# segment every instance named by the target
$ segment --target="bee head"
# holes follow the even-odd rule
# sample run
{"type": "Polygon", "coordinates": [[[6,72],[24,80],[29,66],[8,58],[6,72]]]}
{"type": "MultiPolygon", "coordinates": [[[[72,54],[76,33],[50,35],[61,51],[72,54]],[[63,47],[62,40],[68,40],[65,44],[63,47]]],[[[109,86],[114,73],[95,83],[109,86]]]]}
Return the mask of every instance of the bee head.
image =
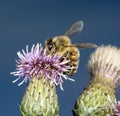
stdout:
{"type": "Polygon", "coordinates": [[[67,45],[71,43],[69,38],[66,36],[57,36],[46,40],[45,42],[45,46],[46,50],[50,53],[56,53],[56,51],[60,50],[60,49],[65,47],[67,45]]]}

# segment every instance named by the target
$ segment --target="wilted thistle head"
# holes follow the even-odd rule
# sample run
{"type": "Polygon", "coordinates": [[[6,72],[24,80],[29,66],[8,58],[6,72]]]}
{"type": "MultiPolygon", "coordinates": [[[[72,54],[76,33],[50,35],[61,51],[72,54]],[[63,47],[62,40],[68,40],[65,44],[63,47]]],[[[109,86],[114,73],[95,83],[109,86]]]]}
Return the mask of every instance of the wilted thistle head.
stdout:
{"type": "Polygon", "coordinates": [[[114,82],[113,83],[116,87],[119,83],[120,79],[120,51],[117,47],[109,45],[107,46],[102,46],[96,49],[96,51],[92,54],[90,59],[89,62],[89,69],[93,79],[93,77],[100,77],[97,75],[101,75],[100,76],[105,78],[112,81],[110,82],[114,82]]]}
{"type": "Polygon", "coordinates": [[[29,81],[27,80],[31,80],[34,76],[35,77],[39,79],[41,74],[44,78],[49,78],[51,81],[52,82],[56,84],[56,85],[60,85],[61,89],[63,90],[62,86],[63,80],[63,78],[67,80],[67,79],[70,80],[74,81],[74,80],[70,78],[65,74],[70,68],[67,64],[69,61],[66,60],[62,61],[61,60],[62,56],[55,55],[57,54],[51,55],[47,54],[46,50],[40,45],[42,44],[36,44],[38,45],[33,45],[30,52],[29,53],[28,46],[26,46],[26,53],[23,49],[21,53],[20,50],[17,54],[19,58],[16,62],[17,62],[17,67],[15,72],[11,72],[14,76],[18,76],[18,78],[12,82],[14,83],[20,79],[23,78],[22,82],[19,83],[18,86],[22,85],[23,83],[29,81]]]}

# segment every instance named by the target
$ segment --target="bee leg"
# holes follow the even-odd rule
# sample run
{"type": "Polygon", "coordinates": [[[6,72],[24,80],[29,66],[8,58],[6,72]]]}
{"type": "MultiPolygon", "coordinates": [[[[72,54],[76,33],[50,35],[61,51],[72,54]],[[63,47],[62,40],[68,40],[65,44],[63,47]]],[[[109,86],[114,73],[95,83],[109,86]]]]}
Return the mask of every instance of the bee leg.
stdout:
{"type": "Polygon", "coordinates": [[[63,62],[61,61],[68,60],[70,59],[67,59],[68,51],[66,51],[63,55],[60,61],[63,62]]]}
{"type": "Polygon", "coordinates": [[[66,51],[63,55],[63,57],[67,57],[68,55],[68,51],[66,51]]]}

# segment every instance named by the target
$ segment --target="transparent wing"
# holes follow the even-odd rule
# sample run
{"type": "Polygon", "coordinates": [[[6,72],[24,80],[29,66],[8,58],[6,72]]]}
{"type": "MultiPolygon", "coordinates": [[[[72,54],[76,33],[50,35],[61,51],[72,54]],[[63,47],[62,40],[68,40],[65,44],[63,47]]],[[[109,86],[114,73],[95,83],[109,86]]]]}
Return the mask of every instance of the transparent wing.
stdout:
{"type": "Polygon", "coordinates": [[[79,43],[77,44],[73,44],[65,46],[68,47],[73,47],[86,48],[94,48],[99,47],[95,44],[91,43],[79,43]]]}
{"type": "Polygon", "coordinates": [[[66,31],[64,35],[70,37],[75,35],[82,31],[84,23],[82,22],[84,21],[78,21],[72,25],[68,30],[69,31],[66,31]]]}

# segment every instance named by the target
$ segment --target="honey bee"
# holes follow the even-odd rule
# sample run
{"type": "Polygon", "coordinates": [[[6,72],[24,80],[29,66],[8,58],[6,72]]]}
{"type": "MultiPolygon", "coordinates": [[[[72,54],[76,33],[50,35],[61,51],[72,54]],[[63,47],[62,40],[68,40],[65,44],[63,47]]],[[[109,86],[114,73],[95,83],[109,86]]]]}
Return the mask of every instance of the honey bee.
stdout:
{"type": "Polygon", "coordinates": [[[71,67],[69,71],[65,73],[69,74],[67,75],[72,75],[76,73],[78,68],[79,63],[80,51],[79,52],[78,48],[96,48],[97,46],[96,44],[90,43],[84,43],[72,44],[71,41],[70,37],[77,34],[78,33],[82,31],[84,23],[83,25],[83,21],[79,21],[75,23],[67,30],[69,31],[64,32],[66,33],[61,36],[56,36],[52,38],[46,40],[45,43],[45,47],[49,55],[50,54],[57,54],[62,56],[62,57],[61,61],[62,60],[66,59],[69,60],[68,66],[70,66],[71,67]]]}

